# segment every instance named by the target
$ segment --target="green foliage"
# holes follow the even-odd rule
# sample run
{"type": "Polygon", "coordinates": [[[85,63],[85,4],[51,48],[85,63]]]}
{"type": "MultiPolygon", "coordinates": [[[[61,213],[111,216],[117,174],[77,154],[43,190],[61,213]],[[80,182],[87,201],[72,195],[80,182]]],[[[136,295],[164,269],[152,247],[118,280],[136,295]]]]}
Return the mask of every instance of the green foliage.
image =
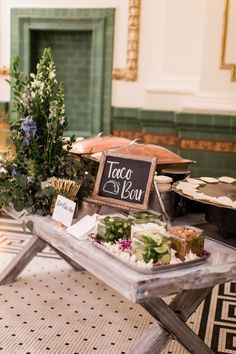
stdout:
{"type": "Polygon", "coordinates": [[[58,83],[56,79],[56,70],[52,55],[50,48],[46,48],[36,68],[36,73],[31,73],[27,78],[20,70],[20,61],[18,55],[14,60],[10,83],[14,96],[14,107],[16,114],[16,120],[10,124],[11,137],[15,147],[15,155],[13,160],[3,162],[0,166],[0,206],[12,203],[16,210],[28,209],[32,213],[39,212],[44,213],[49,213],[51,201],[55,194],[55,190],[49,186],[45,187],[44,182],[50,177],[63,178],[75,180],[81,183],[84,179],[86,167],[82,162],[74,160],[69,151],[74,140],[72,136],[65,149],[63,137],[64,132],[67,126],[67,119],[65,115],[64,92],[62,83],[58,83]]]}
{"type": "MultiPolygon", "coordinates": [[[[20,70],[19,57],[16,57],[13,64],[12,80],[10,82],[15,98],[14,105],[16,110],[17,116],[15,123],[11,125],[10,129],[12,134],[12,138],[16,149],[16,159],[23,162],[30,176],[41,175],[41,179],[43,180],[50,176],[64,176],[74,172],[66,170],[69,157],[68,151],[63,146],[63,134],[67,124],[67,120],[65,117],[64,92],[62,83],[58,84],[56,78],[55,67],[50,48],[44,50],[41,60],[37,65],[37,70],[36,74],[31,73],[28,77],[24,77],[20,70]]],[[[73,137],[69,143],[69,147],[73,142],[73,137]]]]}
{"type": "Polygon", "coordinates": [[[107,216],[102,219],[98,225],[96,239],[106,242],[114,243],[120,239],[129,239],[131,235],[131,230],[132,220],[128,219],[123,219],[117,216],[107,216]]]}

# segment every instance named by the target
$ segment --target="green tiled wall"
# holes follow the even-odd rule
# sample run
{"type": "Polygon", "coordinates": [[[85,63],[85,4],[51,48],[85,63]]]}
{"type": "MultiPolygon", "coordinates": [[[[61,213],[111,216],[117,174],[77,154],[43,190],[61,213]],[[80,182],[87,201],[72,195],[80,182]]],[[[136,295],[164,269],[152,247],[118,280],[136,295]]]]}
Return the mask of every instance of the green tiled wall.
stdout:
{"type": "MultiPolygon", "coordinates": [[[[173,137],[180,139],[190,139],[195,141],[199,140],[217,142],[225,142],[228,144],[236,142],[236,116],[224,115],[199,114],[193,113],[182,113],[157,111],[137,109],[121,108],[113,107],[113,130],[131,131],[135,131],[135,137],[141,136],[145,133],[162,136],[170,136],[170,142],[173,137]]],[[[182,148],[178,145],[167,144],[161,145],[185,158],[193,160],[198,163],[191,165],[192,174],[196,176],[220,176],[224,175],[236,177],[236,153],[220,151],[202,150],[182,148]]]]}
{"type": "MultiPolygon", "coordinates": [[[[37,62],[43,48],[49,45],[52,47],[54,59],[57,67],[58,80],[64,82],[66,98],[65,100],[68,119],[68,134],[74,134],[82,136],[87,136],[97,134],[102,131],[108,134],[111,130],[111,101],[114,23],[115,10],[110,8],[75,9],[41,8],[12,8],[11,13],[11,58],[19,53],[21,62],[21,70],[28,74],[32,68],[31,51],[33,55],[33,65],[37,62]],[[61,39],[56,38],[62,35],[61,39]]],[[[14,114],[10,115],[14,120],[14,114]]]]}
{"type": "Polygon", "coordinates": [[[232,141],[236,141],[236,125],[236,116],[224,115],[213,115],[184,113],[180,113],[175,115],[176,119],[175,118],[176,124],[180,129],[179,130],[180,137],[190,138],[197,139],[206,139],[232,141]]]}
{"type": "Polygon", "coordinates": [[[236,177],[236,158],[235,154],[229,153],[220,152],[206,151],[182,150],[180,150],[181,156],[191,159],[198,163],[191,165],[191,169],[192,175],[197,176],[214,176],[212,177],[229,176],[236,177]]]}

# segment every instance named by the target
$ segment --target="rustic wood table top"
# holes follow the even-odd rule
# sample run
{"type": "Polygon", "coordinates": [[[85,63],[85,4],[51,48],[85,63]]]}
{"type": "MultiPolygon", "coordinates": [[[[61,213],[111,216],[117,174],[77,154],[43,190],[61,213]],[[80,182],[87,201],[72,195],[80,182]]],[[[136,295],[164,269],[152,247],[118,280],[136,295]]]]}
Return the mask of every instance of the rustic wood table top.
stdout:
{"type": "Polygon", "coordinates": [[[231,248],[206,238],[205,243],[205,248],[211,255],[203,262],[194,266],[165,271],[153,274],[144,274],[132,269],[99,249],[88,240],[81,241],[66,232],[66,228],[60,226],[49,216],[29,215],[16,213],[13,209],[8,207],[4,211],[15,219],[33,222],[34,234],[29,242],[0,275],[0,284],[8,283],[14,280],[34,256],[48,244],[76,269],[85,269],[117,291],[132,302],[139,303],[157,320],[152,327],[134,347],[132,353],[160,353],[170,339],[171,333],[192,353],[213,353],[185,323],[188,318],[215,285],[235,280],[236,276],[236,251],[231,248]],[[168,306],[161,298],[173,294],[177,295],[168,306]],[[160,328],[159,323],[165,328],[160,328]]]}
{"type": "MultiPolygon", "coordinates": [[[[20,216],[20,220],[32,220],[34,227],[34,234],[46,242],[54,248],[58,250],[109,285],[133,302],[138,302],[159,296],[161,297],[177,293],[181,293],[184,290],[201,288],[227,282],[236,278],[236,252],[232,249],[206,238],[205,243],[205,249],[210,252],[210,257],[200,264],[189,267],[166,271],[149,275],[141,273],[130,268],[126,265],[108,255],[96,247],[88,240],[81,241],[66,232],[66,227],[61,227],[49,216],[27,215],[20,216]]],[[[11,209],[4,210],[10,215],[16,218],[17,214],[11,209]]]]}

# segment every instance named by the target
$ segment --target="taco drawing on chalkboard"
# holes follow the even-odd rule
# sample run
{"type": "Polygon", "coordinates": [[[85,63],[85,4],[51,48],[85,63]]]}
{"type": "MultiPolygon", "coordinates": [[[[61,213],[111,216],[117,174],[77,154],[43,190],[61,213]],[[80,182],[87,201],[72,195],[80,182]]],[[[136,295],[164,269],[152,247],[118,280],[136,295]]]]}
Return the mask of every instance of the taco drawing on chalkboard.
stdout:
{"type": "Polygon", "coordinates": [[[106,182],[105,183],[103,187],[103,191],[110,194],[117,195],[119,194],[120,187],[119,186],[119,182],[118,182],[111,180],[106,182]]]}

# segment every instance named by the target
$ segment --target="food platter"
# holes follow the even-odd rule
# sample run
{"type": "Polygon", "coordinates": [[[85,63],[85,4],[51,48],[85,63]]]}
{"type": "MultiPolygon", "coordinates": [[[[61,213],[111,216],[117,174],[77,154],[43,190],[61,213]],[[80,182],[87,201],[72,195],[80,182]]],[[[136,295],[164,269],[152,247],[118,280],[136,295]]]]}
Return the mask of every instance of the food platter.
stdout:
{"type": "Polygon", "coordinates": [[[157,273],[164,272],[171,270],[176,270],[193,266],[199,265],[206,261],[206,260],[210,255],[210,253],[204,250],[202,254],[202,255],[195,259],[174,264],[163,265],[159,264],[155,264],[151,267],[143,266],[133,263],[128,258],[123,258],[110,250],[110,249],[104,246],[100,243],[96,241],[93,237],[89,237],[89,239],[93,245],[97,248],[101,250],[113,258],[117,260],[131,269],[140,273],[152,275],[157,273]]]}
{"type": "MultiPolygon", "coordinates": [[[[206,204],[212,205],[221,208],[225,208],[229,209],[236,210],[236,179],[230,183],[222,182],[220,178],[218,179],[212,179],[213,182],[205,182],[198,185],[196,181],[203,181],[199,178],[188,178],[188,177],[182,181],[178,181],[173,184],[172,187],[173,190],[180,195],[189,199],[206,204]],[[189,180],[195,180],[196,182],[195,187],[192,188],[189,180]]],[[[211,179],[208,180],[211,181],[211,179]]]]}

